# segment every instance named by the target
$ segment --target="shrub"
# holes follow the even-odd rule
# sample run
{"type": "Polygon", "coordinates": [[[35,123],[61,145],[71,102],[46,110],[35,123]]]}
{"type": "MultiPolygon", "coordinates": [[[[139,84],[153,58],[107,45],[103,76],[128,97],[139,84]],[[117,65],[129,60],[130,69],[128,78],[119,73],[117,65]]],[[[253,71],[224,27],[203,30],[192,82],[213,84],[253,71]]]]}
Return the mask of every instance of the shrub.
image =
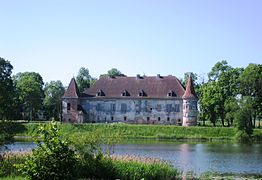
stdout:
{"type": "Polygon", "coordinates": [[[77,163],[77,159],[74,151],[69,148],[68,143],[60,138],[58,129],[56,123],[52,122],[53,123],[42,125],[39,130],[40,136],[42,142],[36,139],[37,149],[33,150],[32,155],[27,158],[24,164],[17,165],[18,169],[22,172],[23,175],[30,179],[75,179],[75,170],[77,163]]]}

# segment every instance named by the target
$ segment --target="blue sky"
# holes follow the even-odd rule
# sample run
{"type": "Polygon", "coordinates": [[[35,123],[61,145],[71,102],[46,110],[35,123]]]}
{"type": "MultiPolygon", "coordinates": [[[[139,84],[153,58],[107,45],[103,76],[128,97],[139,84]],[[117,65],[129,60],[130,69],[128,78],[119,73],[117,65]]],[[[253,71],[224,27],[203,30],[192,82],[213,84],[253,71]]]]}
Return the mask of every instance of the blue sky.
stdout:
{"type": "Polygon", "coordinates": [[[166,0],[89,0],[47,0],[43,1],[27,0],[0,0],[0,56],[10,61],[14,67],[14,74],[18,72],[31,71],[40,72],[45,82],[52,80],[60,80],[67,86],[72,76],[76,76],[80,67],[88,68],[92,76],[97,77],[113,67],[132,77],[138,74],[154,75],[158,74],[167,75],[171,74],[181,78],[185,72],[191,71],[200,74],[206,74],[218,60],[226,60],[234,67],[244,67],[251,63],[262,63],[262,0],[166,0]]]}

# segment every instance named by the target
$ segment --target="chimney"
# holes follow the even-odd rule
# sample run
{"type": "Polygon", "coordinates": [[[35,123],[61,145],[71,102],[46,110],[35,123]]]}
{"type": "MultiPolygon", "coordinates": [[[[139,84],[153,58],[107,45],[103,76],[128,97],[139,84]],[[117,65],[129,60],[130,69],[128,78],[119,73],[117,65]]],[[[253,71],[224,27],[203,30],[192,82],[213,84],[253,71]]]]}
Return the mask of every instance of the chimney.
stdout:
{"type": "Polygon", "coordinates": [[[140,74],[137,74],[136,77],[138,79],[142,78],[141,77],[140,74]]]}
{"type": "Polygon", "coordinates": [[[162,78],[160,74],[157,74],[157,79],[158,79],[162,78]]]}

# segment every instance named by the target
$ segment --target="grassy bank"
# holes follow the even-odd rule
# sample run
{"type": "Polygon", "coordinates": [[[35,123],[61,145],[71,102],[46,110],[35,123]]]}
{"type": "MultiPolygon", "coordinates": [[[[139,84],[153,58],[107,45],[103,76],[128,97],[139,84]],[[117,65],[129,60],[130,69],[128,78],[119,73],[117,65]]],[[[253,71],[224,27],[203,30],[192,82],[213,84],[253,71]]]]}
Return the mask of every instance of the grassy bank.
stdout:
{"type": "MultiPolygon", "coordinates": [[[[146,159],[134,158],[127,161],[125,157],[100,157],[101,156],[94,158],[92,162],[82,163],[84,161],[80,158],[79,158],[76,171],[76,175],[78,176],[73,179],[118,179],[142,179],[142,178],[150,180],[154,179],[158,180],[173,179],[178,179],[181,173],[169,164],[165,162],[159,161],[152,159],[146,159]]],[[[6,179],[4,180],[15,179],[25,179],[22,174],[22,173],[17,170],[14,165],[17,164],[26,162],[26,157],[31,155],[30,151],[26,153],[16,152],[18,153],[10,153],[1,155],[0,168],[0,179],[6,179]]]]}
{"type": "MultiPolygon", "coordinates": [[[[186,140],[209,141],[235,141],[235,136],[237,132],[237,128],[217,127],[187,127],[163,125],[147,125],[125,124],[61,124],[60,126],[62,134],[68,135],[72,135],[81,133],[82,135],[87,133],[90,134],[100,134],[101,137],[112,138],[118,137],[125,139],[159,139],[182,140],[186,140]]],[[[22,132],[17,135],[24,136],[31,136],[36,135],[37,129],[39,124],[29,123],[25,125],[25,131],[22,132]]],[[[258,141],[262,141],[262,129],[254,129],[253,140],[258,141]]]]}

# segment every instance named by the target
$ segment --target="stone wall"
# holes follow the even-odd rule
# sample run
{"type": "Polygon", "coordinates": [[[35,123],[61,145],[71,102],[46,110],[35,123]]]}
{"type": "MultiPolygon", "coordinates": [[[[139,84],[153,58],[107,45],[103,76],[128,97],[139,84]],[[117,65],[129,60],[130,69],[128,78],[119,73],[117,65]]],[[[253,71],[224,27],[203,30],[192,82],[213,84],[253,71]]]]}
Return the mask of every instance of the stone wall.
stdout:
{"type": "Polygon", "coordinates": [[[63,99],[62,104],[63,118],[63,122],[77,123],[81,123],[81,119],[83,123],[83,117],[82,119],[81,114],[81,112],[79,117],[79,113],[78,108],[79,102],[78,98],[65,98],[67,99],[63,99]]]}

